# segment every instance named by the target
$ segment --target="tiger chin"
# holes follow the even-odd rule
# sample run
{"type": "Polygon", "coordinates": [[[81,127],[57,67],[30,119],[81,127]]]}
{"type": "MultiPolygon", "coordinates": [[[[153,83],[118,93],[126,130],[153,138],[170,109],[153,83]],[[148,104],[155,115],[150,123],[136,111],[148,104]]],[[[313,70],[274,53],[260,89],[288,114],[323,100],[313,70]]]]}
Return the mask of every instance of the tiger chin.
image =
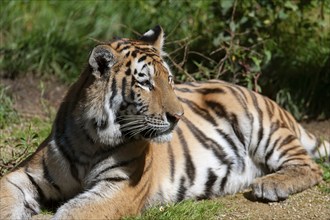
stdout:
{"type": "Polygon", "coordinates": [[[164,38],[163,29],[158,25],[136,40],[122,38],[98,45],[90,53],[87,66],[78,79],[70,88],[59,109],[49,136],[29,158],[0,180],[0,219],[29,219],[49,203],[58,202],[59,206],[51,219],[116,219],[126,216],[137,215],[147,208],[153,205],[179,202],[186,199],[204,199],[235,193],[248,187],[252,188],[252,194],[256,199],[266,201],[278,201],[286,199],[290,195],[302,191],[322,181],[322,172],[312,158],[323,156],[330,151],[329,141],[322,142],[302,128],[291,115],[269,99],[242,87],[221,81],[198,82],[174,85],[172,73],[163,58],[164,53],[162,49],[164,38]]]}

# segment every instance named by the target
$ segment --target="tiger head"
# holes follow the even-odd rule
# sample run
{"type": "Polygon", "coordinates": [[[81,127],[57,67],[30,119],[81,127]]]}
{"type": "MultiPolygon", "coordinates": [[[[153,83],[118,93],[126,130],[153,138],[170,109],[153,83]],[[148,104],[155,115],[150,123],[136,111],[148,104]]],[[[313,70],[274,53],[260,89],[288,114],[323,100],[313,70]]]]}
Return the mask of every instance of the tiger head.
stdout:
{"type": "Polygon", "coordinates": [[[142,138],[160,142],[169,141],[171,137],[172,132],[183,113],[183,109],[174,91],[174,85],[172,73],[162,57],[163,53],[162,48],[164,35],[161,27],[157,26],[153,29],[148,31],[138,40],[133,40],[124,38],[115,40],[109,43],[99,45],[94,48],[89,57],[89,84],[85,94],[84,100],[81,105],[84,113],[82,117],[84,122],[83,126],[92,138],[106,144],[115,145],[129,139],[137,139],[142,138]]]}

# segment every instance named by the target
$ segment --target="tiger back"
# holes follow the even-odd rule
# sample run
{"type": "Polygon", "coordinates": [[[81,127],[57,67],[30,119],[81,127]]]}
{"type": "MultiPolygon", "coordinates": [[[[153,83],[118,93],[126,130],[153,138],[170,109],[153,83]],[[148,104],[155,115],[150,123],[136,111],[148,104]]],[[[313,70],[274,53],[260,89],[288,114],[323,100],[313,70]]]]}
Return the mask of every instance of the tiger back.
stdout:
{"type": "Polygon", "coordinates": [[[40,212],[41,208],[50,202],[60,202],[53,219],[117,219],[124,216],[135,215],[151,205],[174,202],[188,199],[205,199],[237,192],[251,185],[253,194],[258,200],[275,201],[284,200],[290,195],[304,190],[320,182],[323,174],[311,157],[325,156],[330,150],[329,141],[323,143],[302,128],[289,113],[283,110],[274,102],[245,88],[220,81],[188,83],[174,86],[172,73],[163,58],[163,31],[160,25],[146,32],[139,40],[119,39],[96,46],[89,55],[87,67],[69,90],[59,109],[50,134],[35,153],[13,171],[4,176],[0,181],[0,219],[28,219],[40,212]]]}

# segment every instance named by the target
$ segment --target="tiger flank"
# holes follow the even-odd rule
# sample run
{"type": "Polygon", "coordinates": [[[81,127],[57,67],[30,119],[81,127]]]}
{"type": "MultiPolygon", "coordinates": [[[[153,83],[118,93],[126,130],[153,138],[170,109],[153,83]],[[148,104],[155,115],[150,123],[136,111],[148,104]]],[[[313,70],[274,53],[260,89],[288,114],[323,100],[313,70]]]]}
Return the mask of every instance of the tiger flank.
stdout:
{"type": "Polygon", "coordinates": [[[242,87],[221,81],[198,82],[174,85],[172,73],[162,57],[164,53],[162,49],[164,38],[161,26],[156,26],[137,40],[122,38],[98,45],[90,53],[87,66],[78,79],[70,88],[59,109],[49,136],[30,157],[15,169],[0,180],[0,219],[29,219],[40,212],[41,208],[50,203],[58,202],[59,206],[52,219],[116,219],[139,214],[148,207],[160,204],[173,203],[188,199],[204,199],[236,193],[248,187],[252,187],[252,194],[256,199],[264,201],[276,201],[285,200],[290,195],[304,190],[322,181],[322,172],[312,158],[329,155],[330,149],[329,140],[322,142],[306,131],[297,123],[291,115],[269,99],[242,87]]]}

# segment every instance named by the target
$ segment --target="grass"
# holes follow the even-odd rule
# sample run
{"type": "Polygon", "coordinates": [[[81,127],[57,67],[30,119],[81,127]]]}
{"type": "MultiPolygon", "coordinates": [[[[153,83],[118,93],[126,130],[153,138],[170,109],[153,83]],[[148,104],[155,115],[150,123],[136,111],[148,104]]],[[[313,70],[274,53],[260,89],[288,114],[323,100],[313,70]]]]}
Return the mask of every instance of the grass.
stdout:
{"type": "Polygon", "coordinates": [[[198,201],[189,200],[174,204],[162,206],[157,206],[149,209],[140,216],[136,217],[132,217],[122,218],[125,220],[147,220],[160,219],[158,220],[167,219],[175,220],[188,219],[196,220],[203,219],[219,219],[220,213],[225,212],[225,207],[220,201],[216,200],[206,200],[198,201]]]}
{"type": "Polygon", "coordinates": [[[3,130],[1,130],[0,139],[0,177],[2,175],[16,166],[36,150],[39,145],[47,136],[50,132],[51,124],[49,120],[41,119],[37,117],[33,117],[35,118],[25,119],[21,118],[17,119],[17,123],[10,124],[10,127],[3,130]]]}
{"type": "Polygon", "coordinates": [[[1,85],[0,86],[0,104],[1,102],[0,109],[0,129],[2,129],[8,125],[9,124],[17,121],[17,113],[13,108],[13,103],[11,97],[8,95],[7,88],[1,85]]]}
{"type": "Polygon", "coordinates": [[[31,118],[26,118],[21,116],[14,110],[13,106],[13,102],[11,98],[7,93],[5,88],[2,86],[0,86],[0,103],[1,101],[0,110],[0,177],[5,173],[10,170],[16,166],[31,154],[35,151],[38,146],[47,136],[50,132],[51,126],[51,118],[41,118],[36,116],[31,118]]]}

